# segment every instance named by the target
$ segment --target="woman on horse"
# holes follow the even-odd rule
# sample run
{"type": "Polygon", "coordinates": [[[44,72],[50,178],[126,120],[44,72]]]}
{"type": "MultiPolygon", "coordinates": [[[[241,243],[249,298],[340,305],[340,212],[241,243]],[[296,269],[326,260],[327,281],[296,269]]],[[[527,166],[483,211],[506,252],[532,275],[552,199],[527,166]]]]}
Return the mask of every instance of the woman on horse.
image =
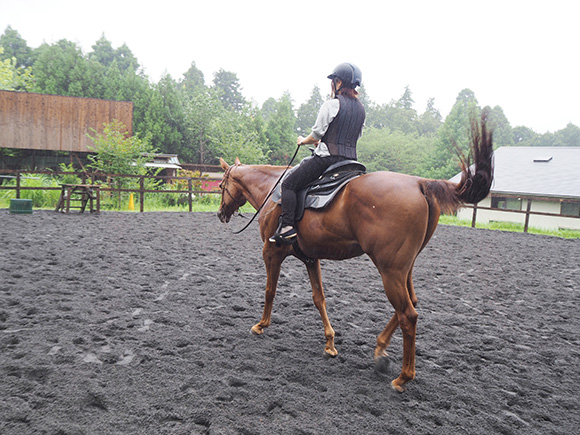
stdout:
{"type": "Polygon", "coordinates": [[[283,244],[293,244],[297,235],[295,223],[296,192],[315,180],[330,166],[342,160],[351,159],[356,159],[356,144],[362,133],[365,117],[365,110],[357,95],[356,87],[361,85],[361,70],[352,63],[340,63],[328,77],[331,81],[332,99],[324,103],[318,114],[316,122],[309,136],[305,138],[298,136],[297,145],[317,145],[313,157],[304,159],[285,179],[282,184],[282,211],[280,224],[276,233],[271,240],[283,244]]]}

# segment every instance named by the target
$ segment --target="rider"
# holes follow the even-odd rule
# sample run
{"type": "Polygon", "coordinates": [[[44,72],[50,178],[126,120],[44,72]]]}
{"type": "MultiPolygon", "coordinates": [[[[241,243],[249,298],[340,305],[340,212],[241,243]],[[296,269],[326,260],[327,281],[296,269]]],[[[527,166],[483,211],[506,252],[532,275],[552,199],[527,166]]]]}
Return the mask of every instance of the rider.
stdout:
{"type": "Polygon", "coordinates": [[[279,227],[271,240],[283,244],[292,244],[297,236],[295,224],[296,192],[315,180],[330,166],[342,160],[351,159],[356,159],[356,144],[362,133],[365,117],[365,111],[364,107],[357,97],[358,93],[355,88],[361,85],[361,79],[362,75],[360,69],[352,63],[340,63],[328,77],[331,81],[332,99],[324,103],[318,114],[316,122],[309,136],[305,138],[298,136],[297,145],[317,145],[313,157],[304,159],[285,179],[282,183],[281,195],[282,213],[279,227]]]}

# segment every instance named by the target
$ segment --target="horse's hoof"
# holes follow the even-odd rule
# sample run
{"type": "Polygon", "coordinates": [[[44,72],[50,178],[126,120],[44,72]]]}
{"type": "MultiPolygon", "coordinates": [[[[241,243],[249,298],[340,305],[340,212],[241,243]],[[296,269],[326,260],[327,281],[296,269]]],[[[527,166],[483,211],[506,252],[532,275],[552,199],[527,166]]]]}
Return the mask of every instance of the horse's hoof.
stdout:
{"type": "Polygon", "coordinates": [[[325,349],[325,356],[333,358],[337,356],[338,355],[338,351],[335,349],[325,349]]]}
{"type": "Polygon", "coordinates": [[[375,370],[380,373],[384,373],[383,374],[387,373],[390,365],[390,360],[386,355],[384,356],[383,356],[375,358],[375,370]]]}
{"type": "Polygon", "coordinates": [[[260,335],[264,333],[263,328],[258,326],[259,325],[254,325],[251,329],[252,334],[256,335],[260,335]]]}
{"type": "Polygon", "coordinates": [[[392,388],[396,391],[400,393],[404,392],[405,390],[406,389],[402,386],[404,385],[399,385],[396,383],[396,379],[391,382],[391,384],[392,388]]]}

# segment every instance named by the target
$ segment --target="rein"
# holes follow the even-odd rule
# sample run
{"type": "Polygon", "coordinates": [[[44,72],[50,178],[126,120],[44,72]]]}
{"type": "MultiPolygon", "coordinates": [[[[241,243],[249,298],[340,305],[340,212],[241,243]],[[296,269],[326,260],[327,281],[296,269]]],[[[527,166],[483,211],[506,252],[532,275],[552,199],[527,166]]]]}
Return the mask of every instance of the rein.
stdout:
{"type": "MultiPolygon", "coordinates": [[[[277,186],[287,172],[290,166],[293,162],[297,155],[301,145],[298,145],[295,151],[293,156],[288,164],[287,164],[285,169],[279,178],[276,182],[271,190],[264,200],[262,204],[254,214],[248,223],[241,229],[232,233],[234,234],[238,234],[242,232],[250,226],[250,225],[258,215],[268,200],[272,195],[277,186]]],[[[231,196],[228,191],[229,196],[231,196]]]]}

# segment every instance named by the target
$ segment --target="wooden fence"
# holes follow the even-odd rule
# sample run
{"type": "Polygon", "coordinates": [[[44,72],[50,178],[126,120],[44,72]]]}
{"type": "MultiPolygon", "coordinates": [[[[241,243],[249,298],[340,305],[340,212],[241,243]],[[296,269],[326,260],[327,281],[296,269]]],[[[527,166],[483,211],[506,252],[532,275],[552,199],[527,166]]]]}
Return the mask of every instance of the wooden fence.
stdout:
{"type": "Polygon", "coordinates": [[[22,190],[61,190],[61,187],[38,186],[23,186],[22,181],[27,174],[68,175],[73,175],[78,176],[81,180],[81,184],[95,184],[99,181],[108,179],[112,180],[120,178],[127,178],[138,179],[139,188],[116,188],[105,185],[99,189],[101,192],[124,193],[135,193],[139,200],[140,208],[140,212],[144,211],[145,193],[166,194],[186,194],[188,204],[189,212],[192,212],[194,195],[217,194],[222,193],[217,186],[221,179],[215,176],[218,167],[214,167],[213,177],[184,177],[162,176],[117,174],[111,174],[80,172],[38,171],[6,170],[0,170],[0,179],[15,179],[17,184],[8,186],[4,184],[0,184],[0,190],[16,190],[16,198],[20,198],[22,190]],[[174,181],[185,181],[187,184],[187,189],[147,189],[145,185],[147,179],[155,180],[174,181]],[[204,189],[198,188],[200,183],[206,183],[213,187],[204,189]]]}
{"type": "MultiPolygon", "coordinates": [[[[471,227],[476,228],[478,210],[486,210],[498,212],[521,214],[525,214],[524,225],[523,231],[527,234],[529,227],[530,216],[534,215],[539,216],[557,217],[566,218],[580,219],[580,216],[563,214],[549,213],[548,212],[532,211],[531,208],[534,197],[525,198],[527,201],[526,210],[508,209],[489,207],[484,207],[477,204],[474,205],[468,204],[463,205],[464,208],[469,208],[473,210],[472,216],[471,227]]],[[[514,195],[513,198],[521,198],[521,195],[514,195]]],[[[512,197],[502,193],[501,197],[512,197]]]]}
{"type": "MultiPolygon", "coordinates": [[[[38,171],[8,170],[0,170],[0,180],[8,178],[16,179],[16,184],[12,186],[0,185],[0,190],[15,190],[17,199],[23,190],[61,190],[61,187],[32,187],[22,186],[23,174],[73,175],[80,177],[82,184],[94,184],[99,180],[121,178],[131,178],[138,179],[139,188],[125,188],[101,187],[100,192],[131,193],[138,195],[140,212],[144,212],[145,193],[166,194],[187,194],[188,211],[192,212],[193,206],[193,195],[214,194],[222,193],[217,186],[221,179],[218,175],[222,170],[219,166],[204,166],[198,168],[194,165],[188,165],[190,170],[200,170],[200,176],[204,172],[210,173],[212,177],[183,177],[161,176],[117,174],[111,174],[80,172],[38,171]],[[183,180],[187,182],[187,189],[146,189],[145,184],[146,179],[173,181],[183,180]],[[200,182],[213,183],[213,189],[193,189],[200,182]]],[[[529,220],[532,215],[574,218],[580,218],[580,216],[555,214],[531,210],[531,203],[533,198],[527,198],[527,210],[516,210],[467,205],[463,207],[473,208],[472,227],[476,226],[477,210],[488,210],[504,212],[525,214],[524,232],[528,232],[529,220]]]]}

